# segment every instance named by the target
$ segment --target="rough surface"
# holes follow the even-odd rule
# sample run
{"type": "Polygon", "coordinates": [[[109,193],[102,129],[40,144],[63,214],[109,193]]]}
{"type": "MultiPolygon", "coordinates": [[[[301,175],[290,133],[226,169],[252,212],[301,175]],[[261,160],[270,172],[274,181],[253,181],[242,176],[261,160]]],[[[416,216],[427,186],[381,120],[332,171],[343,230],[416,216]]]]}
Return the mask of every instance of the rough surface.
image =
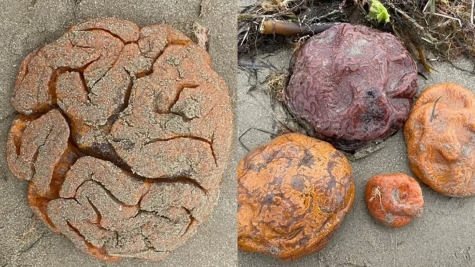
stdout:
{"type": "Polygon", "coordinates": [[[369,141],[388,137],[402,127],[411,109],[412,99],[417,92],[417,68],[410,55],[401,43],[393,35],[385,33],[360,25],[353,25],[342,23],[331,28],[313,37],[302,46],[296,54],[291,77],[288,85],[285,90],[285,101],[290,111],[298,118],[310,124],[314,129],[317,137],[331,143],[340,149],[350,152],[362,147],[369,141]]]}
{"type": "MultiPolygon", "coordinates": [[[[14,115],[10,100],[20,65],[24,58],[36,48],[55,41],[71,26],[92,18],[105,17],[113,17],[130,20],[142,26],[165,23],[193,38],[193,24],[197,22],[208,29],[208,46],[213,68],[226,81],[232,96],[236,91],[236,76],[237,56],[235,40],[236,18],[236,3],[222,0],[208,1],[195,0],[179,1],[156,0],[152,1],[144,0],[19,0],[17,1],[0,1],[0,61],[2,65],[0,69],[0,152],[4,156],[0,158],[0,218],[0,266],[49,266],[53,267],[72,266],[92,267],[107,266],[121,267],[138,266],[148,267],[157,266],[156,262],[132,258],[109,264],[101,262],[76,248],[69,239],[63,235],[54,233],[40,220],[33,213],[27,202],[27,191],[28,183],[13,177],[7,165],[5,156],[7,139],[14,115]]],[[[236,172],[237,160],[231,158],[220,192],[218,203],[208,220],[200,226],[195,236],[160,262],[160,267],[191,266],[209,267],[237,265],[236,187],[236,172]]]]}
{"type": "Polygon", "coordinates": [[[238,167],[238,245],[240,250],[267,254],[285,261],[291,261],[320,250],[326,246],[334,231],[338,229],[347,212],[351,209],[354,199],[354,185],[351,168],[345,156],[327,143],[299,134],[286,134],[276,138],[271,142],[252,151],[243,158],[238,167]]]}
{"type": "Polygon", "coordinates": [[[110,18],[90,20],[72,27],[58,40],[34,51],[24,60],[20,69],[12,99],[12,105],[21,114],[14,121],[7,143],[7,161],[14,177],[29,180],[28,201],[34,212],[54,230],[63,233],[80,249],[102,260],[114,261],[127,257],[161,260],[195,233],[197,228],[209,215],[216,202],[223,173],[227,164],[232,137],[232,111],[228,88],[212,69],[209,55],[183,34],[166,25],[156,25],[140,28],[132,22],[110,18]]]}
{"type": "Polygon", "coordinates": [[[475,95],[465,87],[452,83],[444,83],[431,86],[424,90],[415,104],[408,120],[404,128],[404,132],[411,168],[419,179],[436,191],[447,196],[460,197],[466,197],[475,195],[475,171],[473,167],[475,163],[475,124],[472,120],[475,116],[475,95]]]}
{"type": "Polygon", "coordinates": [[[421,217],[423,210],[424,202],[421,189],[418,183],[414,178],[402,173],[396,173],[394,174],[382,174],[372,177],[367,183],[365,193],[365,200],[369,211],[372,216],[383,224],[393,228],[405,226],[414,218],[421,217]]]}

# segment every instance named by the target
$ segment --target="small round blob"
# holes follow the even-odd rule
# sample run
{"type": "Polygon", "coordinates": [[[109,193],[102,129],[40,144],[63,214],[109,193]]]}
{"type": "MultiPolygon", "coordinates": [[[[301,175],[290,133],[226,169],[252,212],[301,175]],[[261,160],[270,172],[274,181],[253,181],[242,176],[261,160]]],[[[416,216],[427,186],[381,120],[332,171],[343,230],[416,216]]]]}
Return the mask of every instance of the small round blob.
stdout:
{"type": "Polygon", "coordinates": [[[59,39],[36,50],[26,57],[20,68],[13,93],[12,104],[19,114],[14,120],[7,140],[7,163],[14,177],[28,181],[28,202],[34,213],[52,230],[63,234],[79,249],[103,261],[116,261],[126,258],[137,258],[160,261],[196,233],[199,225],[207,219],[217,201],[222,177],[228,161],[233,135],[233,118],[231,100],[225,82],[212,70],[210,55],[182,33],[164,24],[140,27],[129,21],[110,18],[97,18],[73,26],[59,39]]]}
{"type": "Polygon", "coordinates": [[[409,53],[398,39],[391,34],[381,32],[362,25],[353,25],[342,23],[314,36],[302,46],[296,54],[291,77],[288,85],[284,91],[284,100],[289,109],[298,119],[309,124],[314,129],[316,137],[329,142],[339,149],[352,152],[364,146],[370,141],[386,138],[401,128],[410,111],[414,95],[417,93],[417,67],[409,53]]]}
{"type": "Polygon", "coordinates": [[[247,154],[241,161],[238,167],[238,248],[243,251],[264,253],[288,262],[323,249],[329,241],[334,232],[338,229],[345,216],[352,206],[354,199],[355,188],[350,164],[344,155],[329,144],[300,134],[293,133],[283,135],[247,154]]]}
{"type": "Polygon", "coordinates": [[[421,217],[423,210],[424,202],[421,189],[418,183],[414,178],[402,173],[396,173],[394,174],[382,174],[372,177],[366,184],[365,198],[368,209],[371,215],[383,224],[387,226],[395,228],[405,226],[414,218],[421,217]]]}
{"type": "Polygon", "coordinates": [[[413,109],[404,127],[404,133],[410,165],[412,170],[419,179],[434,190],[444,195],[455,197],[467,197],[475,195],[475,101],[475,94],[463,86],[452,83],[444,83],[431,86],[424,90],[414,105],[413,109]]]}

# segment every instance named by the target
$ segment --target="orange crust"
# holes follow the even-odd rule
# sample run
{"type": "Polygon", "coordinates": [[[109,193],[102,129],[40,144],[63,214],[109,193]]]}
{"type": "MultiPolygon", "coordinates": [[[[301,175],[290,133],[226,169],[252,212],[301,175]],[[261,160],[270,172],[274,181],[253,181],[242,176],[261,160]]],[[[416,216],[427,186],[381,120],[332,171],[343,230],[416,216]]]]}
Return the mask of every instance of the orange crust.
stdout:
{"type": "Polygon", "coordinates": [[[110,262],[128,258],[138,258],[159,261],[194,235],[199,225],[208,218],[218,198],[222,177],[228,161],[233,135],[233,118],[231,101],[228,89],[224,82],[212,69],[210,56],[183,34],[164,24],[139,27],[130,21],[108,18],[90,19],[72,27],[59,39],[36,50],[26,57],[20,68],[12,98],[12,105],[21,114],[14,119],[7,142],[7,163],[14,177],[29,181],[28,202],[34,213],[51,229],[64,235],[79,249],[101,260],[110,262]]]}
{"type": "Polygon", "coordinates": [[[238,217],[238,246],[240,250],[251,252],[260,252],[288,262],[323,249],[334,232],[339,227],[347,212],[351,209],[354,199],[355,188],[350,165],[345,156],[327,143],[299,134],[286,134],[275,139],[271,142],[256,149],[247,154],[241,161],[238,167],[238,200],[239,204],[238,217]]]}

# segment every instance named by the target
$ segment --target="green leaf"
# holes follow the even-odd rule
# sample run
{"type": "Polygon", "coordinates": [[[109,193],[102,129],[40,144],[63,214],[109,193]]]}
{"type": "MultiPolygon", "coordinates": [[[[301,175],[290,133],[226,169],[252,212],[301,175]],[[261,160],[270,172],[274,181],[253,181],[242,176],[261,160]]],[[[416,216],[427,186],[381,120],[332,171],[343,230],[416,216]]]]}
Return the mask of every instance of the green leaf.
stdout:
{"type": "Polygon", "coordinates": [[[372,0],[371,3],[370,9],[367,17],[370,19],[374,19],[378,21],[378,23],[386,22],[387,24],[390,20],[390,16],[386,8],[382,3],[377,0],[372,0]]]}

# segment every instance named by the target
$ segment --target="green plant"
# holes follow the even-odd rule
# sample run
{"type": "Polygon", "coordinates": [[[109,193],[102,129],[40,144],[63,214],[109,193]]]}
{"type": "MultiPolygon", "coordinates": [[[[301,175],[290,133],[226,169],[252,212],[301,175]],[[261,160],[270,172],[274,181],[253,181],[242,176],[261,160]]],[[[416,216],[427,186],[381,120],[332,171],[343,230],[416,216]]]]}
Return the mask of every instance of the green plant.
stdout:
{"type": "Polygon", "coordinates": [[[386,8],[382,3],[377,0],[372,0],[370,3],[370,8],[369,12],[367,16],[369,19],[376,20],[380,23],[384,22],[386,23],[390,22],[390,16],[386,8]]]}

